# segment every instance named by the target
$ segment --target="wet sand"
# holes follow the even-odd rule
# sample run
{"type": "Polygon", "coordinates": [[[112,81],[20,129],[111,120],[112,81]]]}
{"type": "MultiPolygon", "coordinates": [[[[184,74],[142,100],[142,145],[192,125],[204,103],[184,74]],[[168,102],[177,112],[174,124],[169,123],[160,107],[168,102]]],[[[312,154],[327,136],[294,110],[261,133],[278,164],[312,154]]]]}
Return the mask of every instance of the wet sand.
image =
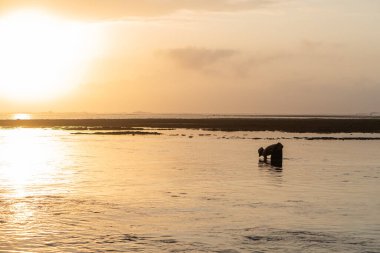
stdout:
{"type": "Polygon", "coordinates": [[[0,120],[0,127],[20,127],[43,128],[60,128],[64,129],[87,128],[97,130],[125,130],[135,128],[163,128],[168,129],[172,128],[193,129],[200,129],[220,131],[273,131],[294,132],[307,133],[305,132],[318,133],[348,133],[352,132],[369,133],[380,133],[380,119],[378,118],[317,118],[227,118],[193,119],[167,119],[163,118],[161,119],[53,119],[46,119],[40,120],[36,119],[28,120],[0,120]]]}

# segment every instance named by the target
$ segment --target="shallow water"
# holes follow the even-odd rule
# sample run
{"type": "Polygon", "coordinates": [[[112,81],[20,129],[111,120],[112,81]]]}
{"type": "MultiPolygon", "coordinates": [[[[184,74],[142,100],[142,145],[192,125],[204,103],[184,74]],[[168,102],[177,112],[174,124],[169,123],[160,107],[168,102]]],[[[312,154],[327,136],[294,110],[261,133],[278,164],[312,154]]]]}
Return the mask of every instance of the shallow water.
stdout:
{"type": "MultiPolygon", "coordinates": [[[[19,129],[0,129],[0,252],[230,252],[380,252],[380,178],[380,140],[316,140],[294,139],[292,137],[321,136],[314,134],[296,134],[269,132],[235,132],[231,133],[188,130],[161,131],[163,135],[149,136],[72,135],[69,130],[19,129]],[[258,163],[257,148],[276,142],[278,137],[284,145],[284,162],[282,170],[258,163]]],[[[378,136],[380,135],[346,134],[344,136],[378,136]]]]}

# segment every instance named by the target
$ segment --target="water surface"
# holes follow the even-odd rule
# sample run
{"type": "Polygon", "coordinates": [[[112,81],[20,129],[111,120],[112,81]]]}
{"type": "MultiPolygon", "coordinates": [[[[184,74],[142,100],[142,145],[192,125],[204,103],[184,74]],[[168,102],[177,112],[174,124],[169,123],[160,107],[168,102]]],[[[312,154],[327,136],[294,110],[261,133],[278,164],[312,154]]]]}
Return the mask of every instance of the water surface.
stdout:
{"type": "MultiPolygon", "coordinates": [[[[0,252],[223,252],[380,252],[380,186],[380,140],[309,140],[292,138],[317,135],[271,132],[212,132],[193,130],[165,130],[158,136],[148,136],[72,135],[70,131],[43,129],[0,129],[0,252]],[[257,148],[279,141],[284,144],[284,167],[280,169],[258,163],[257,148]]],[[[336,134],[328,136],[363,136],[363,134],[336,134]]],[[[365,134],[377,138],[378,134],[365,134]]]]}

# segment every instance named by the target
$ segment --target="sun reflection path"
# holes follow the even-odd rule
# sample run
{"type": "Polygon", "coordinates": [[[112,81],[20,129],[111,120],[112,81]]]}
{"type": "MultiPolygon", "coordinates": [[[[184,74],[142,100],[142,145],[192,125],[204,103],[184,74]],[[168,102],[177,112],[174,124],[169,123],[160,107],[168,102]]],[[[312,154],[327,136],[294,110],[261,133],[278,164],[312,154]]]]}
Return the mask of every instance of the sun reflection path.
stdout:
{"type": "Polygon", "coordinates": [[[18,243],[24,247],[24,245],[31,245],[36,242],[36,237],[43,235],[46,231],[46,227],[42,226],[44,220],[48,219],[50,213],[46,211],[49,206],[49,199],[58,197],[69,192],[68,188],[71,184],[72,175],[70,170],[71,166],[69,147],[63,140],[62,135],[62,131],[43,129],[30,129],[26,128],[4,129],[0,129],[0,225],[0,253],[5,249],[7,253],[18,243]],[[10,241],[12,244],[5,244],[10,241]]]}
{"type": "Polygon", "coordinates": [[[13,129],[0,130],[0,182],[12,197],[21,197],[36,194],[44,194],[54,192],[57,190],[56,186],[62,183],[60,179],[63,172],[62,167],[65,163],[65,149],[62,143],[53,134],[49,133],[52,130],[34,129],[28,129],[19,128],[13,129]]]}

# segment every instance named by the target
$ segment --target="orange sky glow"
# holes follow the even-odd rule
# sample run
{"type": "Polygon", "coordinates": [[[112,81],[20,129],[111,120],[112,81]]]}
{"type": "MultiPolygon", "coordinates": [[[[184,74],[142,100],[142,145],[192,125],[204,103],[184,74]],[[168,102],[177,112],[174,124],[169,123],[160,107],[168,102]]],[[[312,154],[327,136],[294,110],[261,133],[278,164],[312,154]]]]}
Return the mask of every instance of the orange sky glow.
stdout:
{"type": "Polygon", "coordinates": [[[252,113],[275,114],[346,114],[380,112],[380,76],[380,33],[377,27],[380,22],[380,2],[375,0],[312,0],[308,1],[294,0],[247,0],[243,1],[219,0],[193,0],[175,1],[146,0],[142,1],[122,0],[103,1],[99,0],[66,1],[30,0],[0,0],[0,112],[79,112],[118,113],[140,111],[159,113],[252,113]]]}

